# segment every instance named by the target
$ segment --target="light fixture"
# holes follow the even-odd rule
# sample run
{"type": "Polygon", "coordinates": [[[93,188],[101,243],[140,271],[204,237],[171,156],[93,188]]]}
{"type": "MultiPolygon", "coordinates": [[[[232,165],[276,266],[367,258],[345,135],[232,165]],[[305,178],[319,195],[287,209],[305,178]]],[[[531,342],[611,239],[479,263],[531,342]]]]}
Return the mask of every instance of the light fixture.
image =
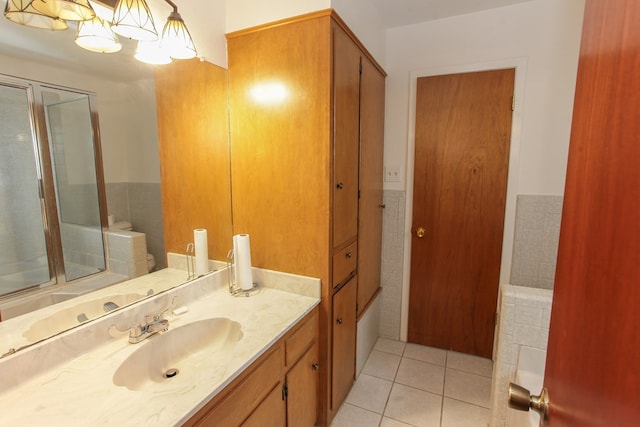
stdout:
{"type": "Polygon", "coordinates": [[[152,64],[167,64],[173,59],[185,59],[194,58],[197,54],[193,40],[175,4],[170,0],[163,0],[174,9],[169,15],[160,39],[158,35],[150,9],[145,0],[118,0],[113,12],[110,5],[114,1],[107,2],[99,0],[7,0],[4,13],[7,19],[22,25],[53,30],[62,30],[68,27],[67,21],[79,21],[75,42],[78,46],[94,52],[111,53],[120,51],[122,47],[116,35],[139,41],[135,56],[137,60],[152,64]]]}
{"type": "Polygon", "coordinates": [[[66,22],[53,16],[44,15],[37,10],[32,5],[33,1],[29,0],[7,0],[4,13],[5,17],[13,22],[23,25],[38,28],[52,30],[64,30],[69,27],[66,22]]]}
{"type": "Polygon", "coordinates": [[[157,65],[169,64],[172,60],[167,51],[160,47],[160,40],[155,41],[139,41],[136,52],[134,56],[137,60],[148,64],[157,65]]]}
{"type": "Polygon", "coordinates": [[[178,12],[175,4],[169,0],[164,0],[174,8],[169,16],[163,30],[160,45],[161,49],[166,49],[171,57],[177,59],[188,59],[196,57],[196,50],[193,41],[187,28],[181,16],[178,12]]]}
{"type": "Polygon", "coordinates": [[[75,39],[75,43],[82,48],[95,52],[104,53],[114,53],[120,51],[122,46],[119,42],[116,34],[110,29],[110,23],[105,21],[97,16],[91,20],[79,22],[77,35],[75,39]]]}
{"type": "Polygon", "coordinates": [[[81,21],[93,19],[96,15],[95,12],[87,0],[33,0],[32,4],[35,9],[44,15],[56,17],[68,21],[81,21]]]}
{"type": "Polygon", "coordinates": [[[119,0],[115,7],[112,25],[112,30],[120,36],[141,41],[150,41],[157,40],[158,36],[150,10],[145,0],[119,0]]]}

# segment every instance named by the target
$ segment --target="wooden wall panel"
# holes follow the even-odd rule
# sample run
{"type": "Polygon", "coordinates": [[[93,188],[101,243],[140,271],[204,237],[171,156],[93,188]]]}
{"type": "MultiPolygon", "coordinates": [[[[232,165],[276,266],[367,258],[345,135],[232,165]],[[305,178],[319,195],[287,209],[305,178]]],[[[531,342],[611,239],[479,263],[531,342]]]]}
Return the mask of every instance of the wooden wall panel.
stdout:
{"type": "Polygon", "coordinates": [[[187,61],[177,61],[169,65],[158,67],[155,74],[161,178],[165,247],[165,251],[184,254],[187,242],[193,242],[193,229],[207,228],[209,259],[225,260],[227,252],[232,246],[231,230],[230,173],[228,138],[228,117],[227,74],[226,70],[212,64],[195,59],[187,61]]]}
{"type": "Polygon", "coordinates": [[[231,136],[234,233],[249,233],[251,237],[252,261],[254,266],[292,273],[314,276],[328,281],[329,234],[330,108],[330,83],[329,16],[269,28],[228,38],[231,110],[231,136]],[[260,94],[267,95],[279,92],[285,96],[281,99],[255,99],[260,94]]]}

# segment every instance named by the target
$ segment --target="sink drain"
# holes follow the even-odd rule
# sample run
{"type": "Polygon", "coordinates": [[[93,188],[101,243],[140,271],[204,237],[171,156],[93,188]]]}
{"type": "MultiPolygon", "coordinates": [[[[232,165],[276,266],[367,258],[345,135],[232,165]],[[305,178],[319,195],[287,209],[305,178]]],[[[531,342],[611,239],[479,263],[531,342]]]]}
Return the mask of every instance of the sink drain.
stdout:
{"type": "Polygon", "coordinates": [[[176,376],[179,372],[179,370],[174,368],[172,368],[165,371],[166,372],[162,375],[166,378],[172,378],[176,376]]]}

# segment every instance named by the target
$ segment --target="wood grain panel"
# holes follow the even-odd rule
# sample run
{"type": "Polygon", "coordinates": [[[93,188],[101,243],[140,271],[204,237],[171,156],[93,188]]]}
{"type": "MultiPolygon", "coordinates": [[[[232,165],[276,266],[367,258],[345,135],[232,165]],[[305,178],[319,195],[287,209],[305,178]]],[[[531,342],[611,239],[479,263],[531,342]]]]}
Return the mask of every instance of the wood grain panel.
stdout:
{"type": "Polygon", "coordinates": [[[553,302],[545,379],[551,398],[549,426],[637,426],[640,422],[638,395],[640,388],[640,371],[637,367],[640,356],[640,332],[638,310],[640,303],[640,132],[640,82],[637,75],[640,58],[640,3],[635,0],[587,0],[579,63],[553,302]]]}
{"type": "Polygon", "coordinates": [[[333,192],[333,249],[339,248],[348,242],[356,238],[358,231],[358,170],[359,148],[360,64],[360,52],[358,48],[340,27],[334,25],[333,34],[333,178],[332,184],[333,192]]]}
{"type": "Polygon", "coordinates": [[[193,242],[193,229],[204,228],[208,230],[208,250],[210,259],[225,260],[227,252],[232,245],[231,234],[230,172],[229,159],[227,105],[227,74],[225,70],[212,64],[195,59],[187,61],[177,61],[169,65],[158,67],[155,74],[158,127],[165,247],[165,251],[185,254],[186,243],[193,242]]]}
{"type": "Polygon", "coordinates": [[[413,237],[412,241],[408,337],[413,342],[488,357],[492,355],[502,242],[508,165],[513,93],[515,69],[418,78],[417,88],[413,228],[423,227],[427,230],[424,238],[413,237]]]}
{"type": "Polygon", "coordinates": [[[330,132],[330,50],[329,17],[325,17],[278,26],[228,39],[231,111],[231,136],[234,233],[247,233],[251,235],[253,266],[328,279],[329,232],[330,132]],[[250,96],[258,88],[269,88],[271,84],[280,84],[286,91],[286,97],[279,102],[263,103],[250,96]]]}
{"type": "Polygon", "coordinates": [[[241,426],[244,427],[263,427],[266,425],[277,427],[283,427],[287,426],[287,401],[282,398],[283,383],[278,383],[264,400],[241,426]]]}
{"type": "Polygon", "coordinates": [[[362,71],[360,85],[360,141],[359,196],[358,243],[359,248],[358,259],[358,317],[363,312],[380,287],[382,230],[384,129],[385,76],[366,58],[362,58],[362,71]]]}
{"type": "Polygon", "coordinates": [[[303,356],[287,375],[288,398],[287,399],[287,425],[299,427],[311,427],[315,425],[317,418],[319,377],[319,372],[314,366],[318,361],[318,347],[315,343],[303,356]]]}
{"type": "Polygon", "coordinates": [[[355,307],[357,299],[357,275],[350,280],[333,296],[333,318],[332,381],[332,396],[331,407],[335,412],[345,399],[355,380],[356,331],[356,312],[355,307]]]}

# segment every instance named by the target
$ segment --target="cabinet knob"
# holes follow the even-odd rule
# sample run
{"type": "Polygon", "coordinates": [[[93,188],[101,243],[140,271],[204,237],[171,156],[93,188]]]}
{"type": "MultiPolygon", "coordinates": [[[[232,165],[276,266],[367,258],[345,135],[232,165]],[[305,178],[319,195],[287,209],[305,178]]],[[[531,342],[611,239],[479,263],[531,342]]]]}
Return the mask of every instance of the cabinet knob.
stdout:
{"type": "Polygon", "coordinates": [[[350,252],[348,252],[345,254],[346,258],[350,258],[348,259],[352,258],[353,255],[352,252],[348,251],[350,252]]]}
{"type": "Polygon", "coordinates": [[[337,189],[343,189],[344,185],[342,182],[340,182],[336,185],[337,189]]]}
{"type": "Polygon", "coordinates": [[[339,317],[340,318],[337,318],[336,322],[338,323],[336,324],[341,324],[343,323],[343,319],[339,317]]]}
{"type": "Polygon", "coordinates": [[[312,367],[313,370],[317,370],[319,369],[319,365],[317,362],[313,364],[312,367]]]}
{"type": "Polygon", "coordinates": [[[386,204],[380,204],[379,207],[383,209],[386,208],[386,204]]]}

